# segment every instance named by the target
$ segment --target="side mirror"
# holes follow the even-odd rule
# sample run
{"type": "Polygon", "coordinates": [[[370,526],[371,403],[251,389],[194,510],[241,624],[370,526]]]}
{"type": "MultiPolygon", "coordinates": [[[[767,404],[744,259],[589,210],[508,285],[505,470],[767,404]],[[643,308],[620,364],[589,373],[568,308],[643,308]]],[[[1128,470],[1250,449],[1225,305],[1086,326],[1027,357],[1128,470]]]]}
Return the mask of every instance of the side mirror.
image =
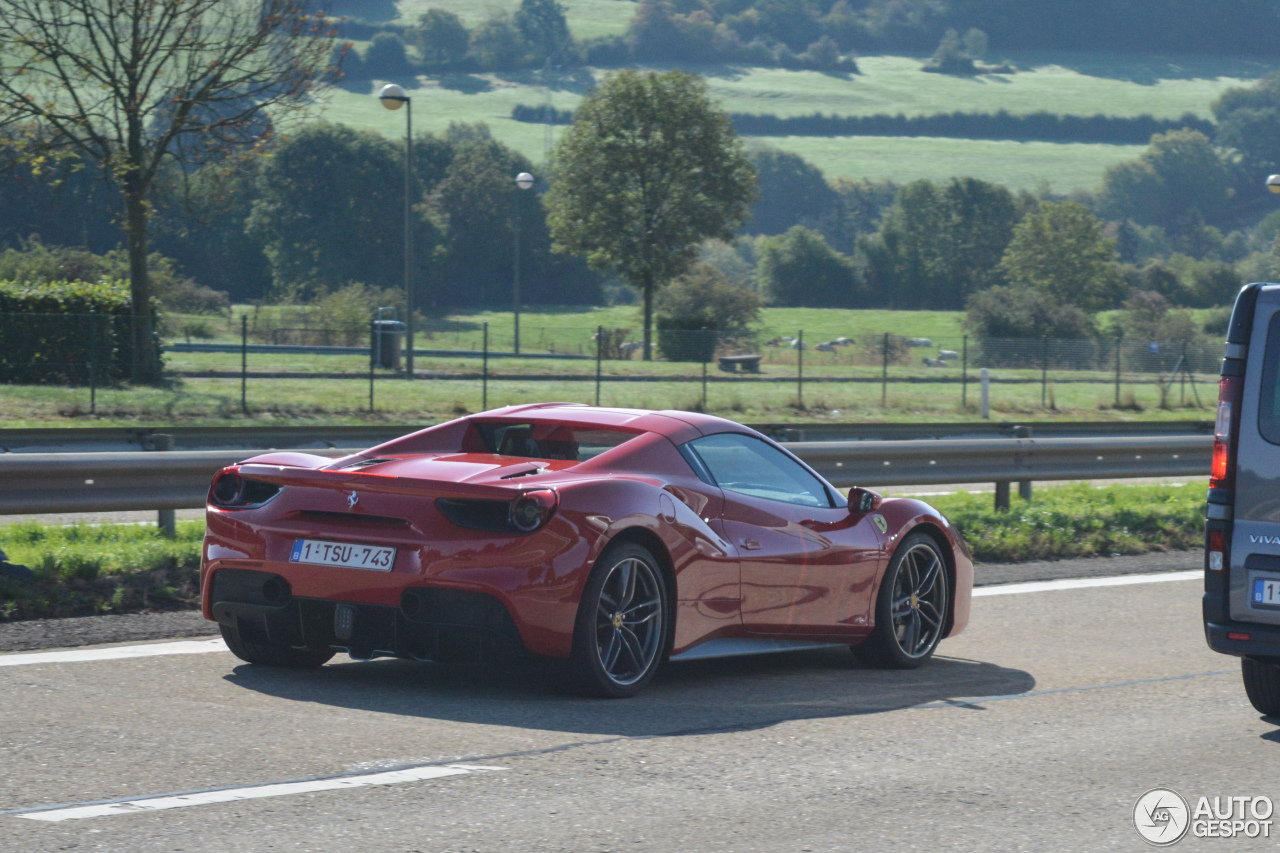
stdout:
{"type": "Polygon", "coordinates": [[[883,499],[880,494],[862,487],[852,487],[848,494],[848,501],[851,512],[865,513],[874,511],[880,507],[883,499]]]}

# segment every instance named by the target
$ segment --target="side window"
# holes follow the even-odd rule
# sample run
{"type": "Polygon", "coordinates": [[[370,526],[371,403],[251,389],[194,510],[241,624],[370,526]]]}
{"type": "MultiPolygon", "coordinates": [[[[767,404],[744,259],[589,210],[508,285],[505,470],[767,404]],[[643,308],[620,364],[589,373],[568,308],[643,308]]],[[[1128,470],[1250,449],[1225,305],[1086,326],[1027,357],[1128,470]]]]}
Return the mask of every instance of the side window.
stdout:
{"type": "Polygon", "coordinates": [[[747,435],[724,433],[692,440],[685,445],[693,450],[721,489],[756,497],[793,504],[817,507],[832,507],[833,503],[827,489],[822,482],[788,456],[760,440],[747,435]]]}
{"type": "Polygon", "coordinates": [[[1258,429],[1263,438],[1273,444],[1280,444],[1280,312],[1276,312],[1269,324],[1263,364],[1263,370],[1259,404],[1258,429]]]}

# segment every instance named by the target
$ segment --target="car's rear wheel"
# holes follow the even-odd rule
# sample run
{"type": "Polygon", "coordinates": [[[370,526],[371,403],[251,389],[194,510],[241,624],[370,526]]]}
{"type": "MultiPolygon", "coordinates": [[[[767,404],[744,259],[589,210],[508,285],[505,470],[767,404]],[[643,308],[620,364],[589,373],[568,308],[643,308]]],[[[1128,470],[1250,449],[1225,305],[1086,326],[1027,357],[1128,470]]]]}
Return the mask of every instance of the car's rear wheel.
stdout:
{"type": "Polygon", "coordinates": [[[875,615],[875,626],[871,635],[853,650],[860,661],[868,665],[886,668],[909,669],[919,667],[932,656],[943,633],[949,600],[949,583],[944,557],[937,543],[928,535],[917,533],[905,538],[889,563],[878,594],[875,615]]]}
{"type": "Polygon", "coordinates": [[[1280,716],[1280,666],[1262,662],[1242,657],[1242,675],[1247,695],[1254,708],[1262,714],[1273,716],[1280,716]]]}
{"type": "Polygon", "coordinates": [[[329,649],[295,648],[267,645],[243,641],[237,632],[224,625],[220,625],[222,636],[229,649],[240,659],[252,664],[293,668],[314,668],[322,666],[334,656],[335,652],[329,649]]]}
{"type": "Polygon", "coordinates": [[[665,653],[668,611],[667,590],[658,562],[648,550],[634,543],[621,543],[607,549],[597,562],[585,586],[576,620],[573,649],[568,665],[570,687],[577,692],[609,698],[623,698],[636,695],[653,679],[665,653]]]}

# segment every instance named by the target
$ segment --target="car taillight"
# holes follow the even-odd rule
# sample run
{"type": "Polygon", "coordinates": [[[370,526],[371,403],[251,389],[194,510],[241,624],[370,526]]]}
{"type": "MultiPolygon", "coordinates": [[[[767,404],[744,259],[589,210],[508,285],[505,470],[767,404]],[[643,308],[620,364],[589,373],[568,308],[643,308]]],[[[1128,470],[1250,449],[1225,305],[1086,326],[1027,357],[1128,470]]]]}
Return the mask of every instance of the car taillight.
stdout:
{"type": "Polygon", "coordinates": [[[246,479],[240,476],[237,468],[228,468],[218,473],[213,480],[209,494],[209,502],[220,508],[229,509],[242,509],[255,508],[264,504],[280,491],[280,486],[262,481],[246,479]]]}
{"type": "Polygon", "coordinates": [[[541,489],[525,493],[511,503],[509,519],[511,526],[522,532],[533,532],[547,522],[555,510],[558,502],[557,493],[550,489],[541,489]]]}
{"type": "Polygon", "coordinates": [[[1219,404],[1215,426],[1210,485],[1210,489],[1228,488],[1230,484],[1231,464],[1231,438],[1233,411],[1236,401],[1236,393],[1239,382],[1238,377],[1221,377],[1220,384],[1219,404]]]}
{"type": "Polygon", "coordinates": [[[1223,529],[1210,529],[1207,534],[1207,568],[1212,571],[1222,571],[1225,564],[1226,537],[1223,529]]]}

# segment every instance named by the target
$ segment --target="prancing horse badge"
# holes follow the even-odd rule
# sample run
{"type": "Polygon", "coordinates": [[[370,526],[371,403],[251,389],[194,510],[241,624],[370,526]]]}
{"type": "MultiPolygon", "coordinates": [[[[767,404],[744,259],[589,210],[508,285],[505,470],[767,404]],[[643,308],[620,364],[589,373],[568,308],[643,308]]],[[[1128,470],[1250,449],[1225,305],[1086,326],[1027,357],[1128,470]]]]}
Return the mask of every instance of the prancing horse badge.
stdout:
{"type": "Polygon", "coordinates": [[[347,500],[349,508],[354,508],[357,504],[359,499],[356,491],[352,491],[348,496],[347,500]]]}
{"type": "Polygon", "coordinates": [[[882,534],[887,533],[887,529],[888,525],[886,520],[882,515],[875,514],[870,517],[874,524],[882,534]]]}

